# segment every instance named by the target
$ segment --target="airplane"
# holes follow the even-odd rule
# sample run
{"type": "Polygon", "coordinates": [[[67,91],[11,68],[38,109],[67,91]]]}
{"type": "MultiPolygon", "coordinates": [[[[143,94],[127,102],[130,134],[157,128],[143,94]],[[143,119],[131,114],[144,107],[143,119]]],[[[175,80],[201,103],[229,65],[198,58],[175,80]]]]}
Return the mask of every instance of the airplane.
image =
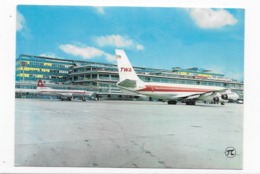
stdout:
{"type": "Polygon", "coordinates": [[[196,105],[196,101],[204,101],[204,103],[214,103],[223,105],[230,100],[236,101],[239,97],[238,93],[233,92],[229,89],[223,87],[209,86],[198,85],[178,84],[161,83],[151,82],[145,82],[140,79],[137,75],[130,62],[124,50],[116,49],[116,56],[118,67],[119,77],[119,81],[116,85],[120,88],[126,90],[132,91],[141,94],[157,99],[161,101],[167,101],[168,104],[176,105],[178,101],[184,102],[187,105],[196,105]]]}
{"type": "Polygon", "coordinates": [[[82,97],[82,100],[85,101],[85,97],[90,97],[95,93],[93,92],[82,90],[71,90],[55,89],[48,87],[45,86],[41,79],[39,80],[38,81],[36,91],[39,93],[37,94],[50,95],[55,95],[60,96],[61,101],[62,100],[66,100],[66,99],[70,101],[75,97],[82,97]]]}

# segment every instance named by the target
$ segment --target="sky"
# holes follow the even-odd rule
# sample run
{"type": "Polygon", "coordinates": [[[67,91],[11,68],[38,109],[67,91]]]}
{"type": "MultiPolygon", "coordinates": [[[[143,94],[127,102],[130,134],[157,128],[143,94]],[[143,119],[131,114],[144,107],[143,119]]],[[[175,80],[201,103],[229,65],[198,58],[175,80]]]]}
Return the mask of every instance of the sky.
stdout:
{"type": "Polygon", "coordinates": [[[115,53],[115,49],[124,49],[133,66],[137,66],[164,69],[170,70],[174,67],[188,68],[195,67],[212,70],[216,73],[223,73],[226,77],[244,81],[244,9],[238,9],[195,8],[169,8],[147,7],[102,7],[80,6],[42,6],[18,5],[17,10],[16,33],[16,56],[22,54],[37,55],[77,60],[85,60],[90,61],[116,64],[115,53]]]}

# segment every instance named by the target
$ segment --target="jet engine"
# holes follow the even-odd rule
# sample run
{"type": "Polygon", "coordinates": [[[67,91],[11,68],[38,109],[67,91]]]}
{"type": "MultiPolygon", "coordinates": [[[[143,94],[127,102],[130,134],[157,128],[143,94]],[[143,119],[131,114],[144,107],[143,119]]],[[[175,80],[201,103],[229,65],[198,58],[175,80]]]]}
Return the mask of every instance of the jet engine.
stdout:
{"type": "Polygon", "coordinates": [[[215,92],[202,94],[202,95],[198,97],[198,100],[201,100],[205,102],[208,102],[216,104],[221,103],[223,106],[225,102],[226,103],[231,100],[236,101],[239,97],[240,96],[236,93],[229,90],[224,91],[226,92],[215,92]]]}
{"type": "Polygon", "coordinates": [[[221,94],[216,92],[214,92],[210,94],[209,92],[209,94],[201,95],[198,99],[203,101],[206,102],[217,104],[220,103],[223,105],[225,103],[229,101],[227,100],[223,100],[221,94]]]}
{"type": "Polygon", "coordinates": [[[214,96],[216,97],[213,97],[213,102],[215,103],[219,103],[220,100],[218,96],[214,96]]]}
{"type": "Polygon", "coordinates": [[[226,100],[231,100],[236,101],[239,97],[239,95],[237,93],[233,92],[229,93],[226,93],[221,95],[221,99],[226,100]]]}
{"type": "Polygon", "coordinates": [[[212,92],[214,93],[210,93],[204,94],[198,97],[198,99],[203,101],[210,102],[218,103],[221,99],[220,97],[221,97],[219,93],[212,92]]]}

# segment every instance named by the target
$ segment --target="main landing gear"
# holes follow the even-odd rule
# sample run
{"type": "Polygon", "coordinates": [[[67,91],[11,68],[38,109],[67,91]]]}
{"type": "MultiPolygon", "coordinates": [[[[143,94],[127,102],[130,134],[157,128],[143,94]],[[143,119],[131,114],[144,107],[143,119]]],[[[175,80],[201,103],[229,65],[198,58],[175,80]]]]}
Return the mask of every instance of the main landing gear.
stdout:
{"type": "Polygon", "coordinates": [[[186,105],[196,105],[196,101],[194,100],[186,100],[185,104],[186,102],[186,105]]]}
{"type": "Polygon", "coordinates": [[[177,103],[177,101],[176,100],[173,100],[166,102],[170,105],[176,105],[177,103]]]}
{"type": "MultiPolygon", "coordinates": [[[[196,105],[196,101],[194,100],[186,100],[182,102],[186,103],[186,105],[196,105]]],[[[177,103],[177,101],[175,100],[172,100],[168,101],[168,104],[171,105],[176,105],[177,103]]]]}

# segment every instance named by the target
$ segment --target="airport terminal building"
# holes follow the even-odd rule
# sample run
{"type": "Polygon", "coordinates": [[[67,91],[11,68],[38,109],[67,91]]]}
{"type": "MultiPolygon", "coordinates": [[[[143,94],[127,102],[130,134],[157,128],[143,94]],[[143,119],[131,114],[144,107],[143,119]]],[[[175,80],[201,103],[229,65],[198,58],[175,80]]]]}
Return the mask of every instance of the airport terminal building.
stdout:
{"type": "MultiPolygon", "coordinates": [[[[94,91],[96,94],[106,96],[103,98],[133,98],[133,96],[138,94],[126,93],[120,90],[116,85],[119,79],[118,71],[116,64],[101,63],[88,61],[74,60],[39,56],[20,54],[16,60],[16,88],[36,89],[37,80],[42,79],[46,85],[55,89],[78,89],[90,91],[94,91]]],[[[134,68],[140,79],[146,82],[155,82],[179,84],[191,84],[198,85],[217,86],[234,89],[240,96],[240,98],[243,98],[243,89],[244,85],[243,82],[237,80],[225,78],[224,74],[220,74],[207,70],[194,67],[193,68],[183,69],[179,67],[174,67],[170,70],[164,69],[158,69],[143,67],[134,67],[134,68]]]]}

